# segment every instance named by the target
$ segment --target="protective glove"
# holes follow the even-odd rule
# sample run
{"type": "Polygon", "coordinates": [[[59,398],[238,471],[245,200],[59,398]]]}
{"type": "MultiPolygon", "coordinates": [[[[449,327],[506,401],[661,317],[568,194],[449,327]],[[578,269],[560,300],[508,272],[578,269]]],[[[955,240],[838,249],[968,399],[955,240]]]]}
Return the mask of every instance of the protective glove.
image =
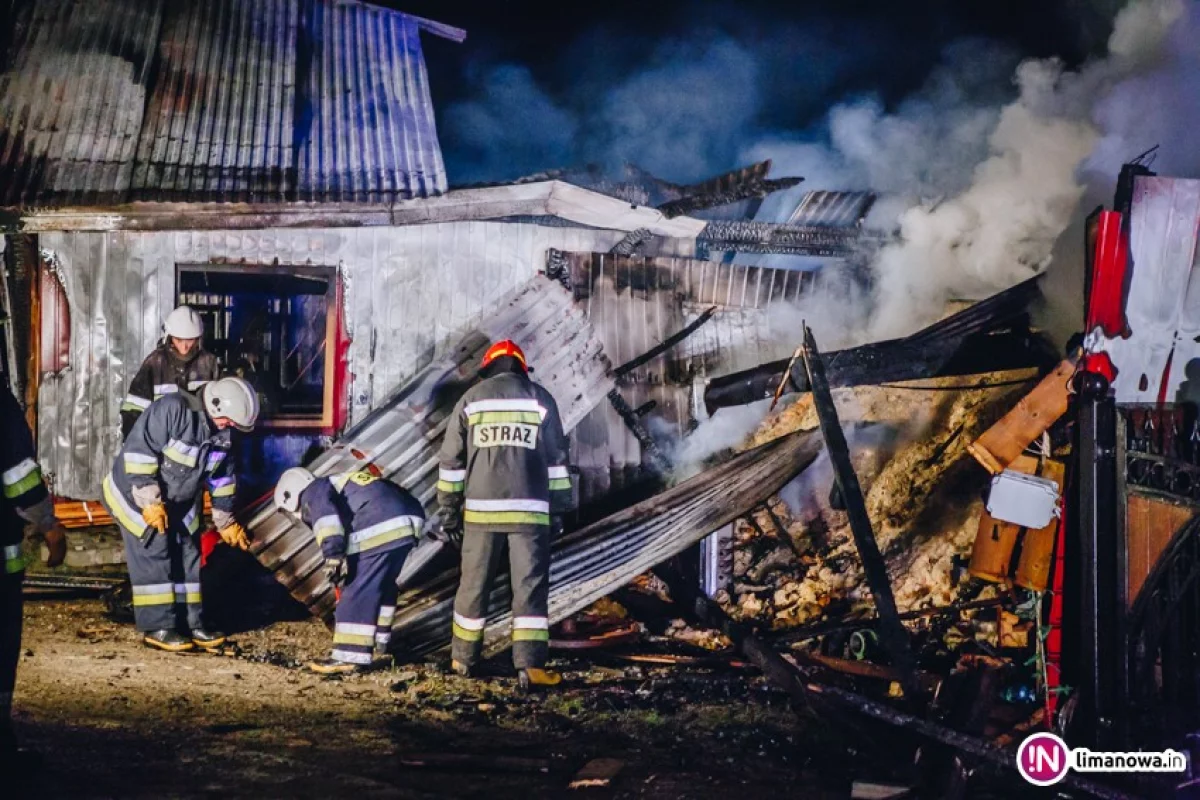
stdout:
{"type": "Polygon", "coordinates": [[[157,502],[149,505],[142,509],[142,517],[148,525],[160,533],[165,533],[168,522],[168,515],[165,506],[162,502],[157,502]]]}
{"type": "Polygon", "coordinates": [[[238,522],[234,522],[218,532],[223,542],[228,545],[245,551],[249,549],[250,541],[244,528],[238,522]]]}
{"type": "Polygon", "coordinates": [[[62,564],[65,558],[67,547],[66,531],[61,523],[57,523],[43,535],[49,553],[47,563],[47,567],[56,567],[62,564]]]}
{"type": "Polygon", "coordinates": [[[444,538],[453,546],[460,551],[462,550],[462,539],[463,535],[462,516],[461,512],[444,511],[440,514],[441,528],[441,532],[444,538]]]}
{"type": "Polygon", "coordinates": [[[345,583],[347,576],[347,568],[345,558],[326,558],[324,565],[324,571],[326,579],[336,588],[341,588],[345,583]]]}

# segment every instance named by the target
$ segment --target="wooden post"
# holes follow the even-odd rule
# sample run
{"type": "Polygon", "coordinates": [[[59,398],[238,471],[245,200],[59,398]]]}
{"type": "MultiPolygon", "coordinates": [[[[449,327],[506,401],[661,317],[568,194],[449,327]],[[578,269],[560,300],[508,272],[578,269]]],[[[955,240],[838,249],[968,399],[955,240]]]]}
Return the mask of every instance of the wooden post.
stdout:
{"type": "Polygon", "coordinates": [[[901,674],[901,683],[907,699],[914,703],[919,702],[923,695],[916,677],[916,662],[909,645],[909,636],[899,617],[885,563],[877,544],[860,486],[850,458],[849,449],[843,433],[817,346],[811,329],[804,325],[803,357],[820,426],[834,471],[836,483],[844,500],[854,540],[864,568],[864,573],[879,615],[882,643],[901,674]]]}

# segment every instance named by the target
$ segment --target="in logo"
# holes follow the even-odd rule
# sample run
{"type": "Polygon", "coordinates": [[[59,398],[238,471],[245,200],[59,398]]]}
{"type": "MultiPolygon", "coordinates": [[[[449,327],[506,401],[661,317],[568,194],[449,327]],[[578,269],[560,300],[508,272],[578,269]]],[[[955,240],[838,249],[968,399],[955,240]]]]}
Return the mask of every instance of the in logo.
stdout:
{"type": "Polygon", "coordinates": [[[1057,735],[1046,732],[1039,732],[1028,737],[1021,744],[1017,752],[1017,768],[1022,777],[1028,782],[1037,786],[1050,786],[1062,780],[1069,769],[1070,751],[1065,742],[1057,735]]]}

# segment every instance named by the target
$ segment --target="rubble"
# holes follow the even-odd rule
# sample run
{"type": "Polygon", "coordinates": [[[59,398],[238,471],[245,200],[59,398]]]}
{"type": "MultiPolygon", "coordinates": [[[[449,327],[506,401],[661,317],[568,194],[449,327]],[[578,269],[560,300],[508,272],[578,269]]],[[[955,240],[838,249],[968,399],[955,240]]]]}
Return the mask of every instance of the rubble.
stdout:
{"type": "MultiPolygon", "coordinates": [[[[1034,370],[990,374],[985,380],[968,383],[962,378],[942,378],[891,385],[835,390],[833,394],[851,446],[854,467],[863,484],[867,509],[890,574],[898,608],[903,612],[930,606],[947,606],[959,601],[960,573],[974,541],[988,475],[966,456],[968,445],[1011,407],[1038,379],[1034,370]]],[[[735,529],[734,591],[729,611],[737,617],[767,623],[773,630],[786,630],[814,622],[833,609],[853,617],[875,613],[844,512],[834,509],[829,498],[833,472],[824,453],[807,472],[735,529]]],[[[775,411],[743,446],[750,448],[792,431],[816,429],[817,419],[810,395],[806,395],[775,411]]]]}

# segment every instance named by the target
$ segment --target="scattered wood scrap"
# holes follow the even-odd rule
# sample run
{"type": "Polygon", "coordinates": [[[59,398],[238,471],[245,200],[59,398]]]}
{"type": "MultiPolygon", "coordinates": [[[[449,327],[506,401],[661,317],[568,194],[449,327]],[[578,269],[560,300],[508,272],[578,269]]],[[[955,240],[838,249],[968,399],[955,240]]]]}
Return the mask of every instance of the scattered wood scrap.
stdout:
{"type": "Polygon", "coordinates": [[[854,800],[896,800],[911,796],[911,787],[860,781],[855,781],[852,785],[850,797],[854,800]]]}
{"type": "Polygon", "coordinates": [[[550,771],[551,763],[549,759],[527,757],[490,755],[463,753],[417,753],[403,755],[398,759],[401,766],[460,771],[530,773],[546,773],[550,771]]]}
{"type": "Polygon", "coordinates": [[[590,761],[577,773],[568,786],[569,789],[594,788],[601,788],[609,786],[612,781],[624,767],[624,762],[618,759],[608,758],[598,758],[590,761]]]}

